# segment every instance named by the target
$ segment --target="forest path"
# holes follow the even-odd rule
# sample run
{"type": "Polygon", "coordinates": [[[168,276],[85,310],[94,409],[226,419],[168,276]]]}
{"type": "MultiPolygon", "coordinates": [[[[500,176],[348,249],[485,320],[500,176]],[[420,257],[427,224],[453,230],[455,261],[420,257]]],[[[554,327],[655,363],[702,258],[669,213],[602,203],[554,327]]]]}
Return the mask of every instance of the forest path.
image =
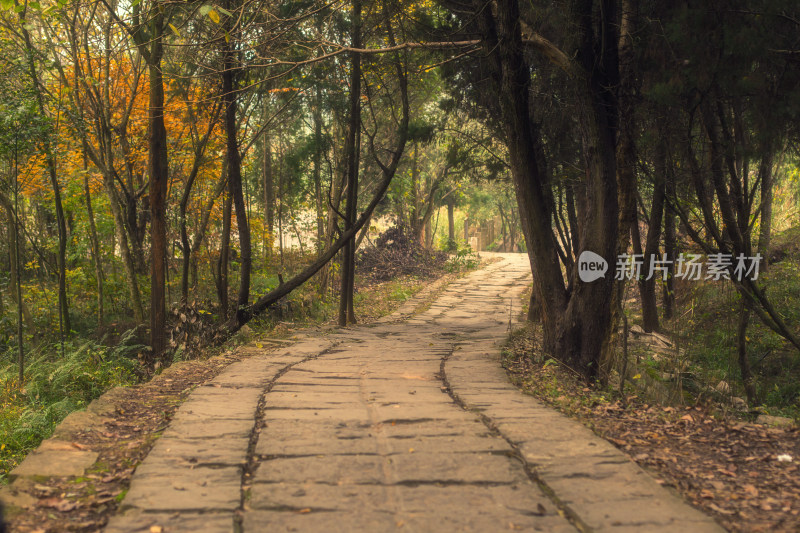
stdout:
{"type": "Polygon", "coordinates": [[[521,295],[531,276],[526,255],[498,253],[498,261],[450,284],[427,310],[408,318],[396,313],[375,324],[337,330],[329,336],[306,339],[268,355],[251,345],[252,357],[232,365],[212,381],[193,392],[137,470],[118,514],[109,522],[106,532],[208,532],[317,531],[321,532],[450,531],[493,532],[507,530],[542,531],[722,531],[717,524],[664,489],[614,447],[579,424],[551,410],[511,385],[499,362],[500,347],[520,309],[521,295]]]}

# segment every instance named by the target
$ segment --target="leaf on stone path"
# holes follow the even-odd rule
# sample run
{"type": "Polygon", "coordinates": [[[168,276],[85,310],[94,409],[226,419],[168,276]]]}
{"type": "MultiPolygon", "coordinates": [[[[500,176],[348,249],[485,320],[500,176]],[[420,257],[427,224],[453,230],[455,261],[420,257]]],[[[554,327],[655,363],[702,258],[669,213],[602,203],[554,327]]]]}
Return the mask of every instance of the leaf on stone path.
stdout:
{"type": "Polygon", "coordinates": [[[759,493],[758,489],[753,485],[751,484],[745,484],[743,487],[745,493],[754,497],[758,497],[759,493]]]}
{"type": "Polygon", "coordinates": [[[34,490],[42,493],[46,495],[50,495],[54,492],[53,488],[45,485],[39,484],[34,484],[33,486],[34,490]]]}
{"type": "Polygon", "coordinates": [[[311,508],[303,508],[298,511],[298,513],[304,514],[309,513],[311,513],[311,508]]]}
{"type": "Polygon", "coordinates": [[[733,511],[727,510],[720,507],[713,503],[709,503],[708,507],[717,512],[724,515],[732,515],[736,513],[733,511]]]}
{"type": "Polygon", "coordinates": [[[57,497],[53,497],[40,500],[37,505],[41,507],[47,507],[55,509],[61,512],[67,512],[71,511],[79,506],[76,502],[72,502],[68,500],[57,497]]]}
{"type": "Polygon", "coordinates": [[[161,533],[164,531],[163,530],[162,526],[156,525],[154,525],[149,528],[149,532],[152,533],[161,533]]]}

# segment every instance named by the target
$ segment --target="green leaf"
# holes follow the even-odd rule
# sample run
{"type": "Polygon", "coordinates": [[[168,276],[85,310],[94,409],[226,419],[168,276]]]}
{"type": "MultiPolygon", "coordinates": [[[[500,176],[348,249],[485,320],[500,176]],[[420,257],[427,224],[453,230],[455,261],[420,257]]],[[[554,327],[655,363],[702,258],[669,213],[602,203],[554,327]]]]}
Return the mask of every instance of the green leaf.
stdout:
{"type": "Polygon", "coordinates": [[[10,10],[14,8],[14,1],[12,0],[0,0],[0,8],[1,6],[3,10],[10,10]]]}
{"type": "Polygon", "coordinates": [[[30,1],[28,4],[28,6],[32,9],[36,10],[40,10],[41,8],[39,2],[34,1],[30,1]]]}
{"type": "Polygon", "coordinates": [[[209,19],[210,18],[214,23],[218,24],[220,23],[220,19],[219,15],[216,10],[212,9],[208,12],[209,19]]]}
{"type": "Polygon", "coordinates": [[[201,16],[207,16],[209,12],[210,12],[212,8],[210,5],[206,4],[207,5],[204,5],[199,8],[199,12],[201,16]]]}
{"type": "Polygon", "coordinates": [[[229,17],[233,17],[232,13],[221,7],[217,7],[218,10],[225,15],[229,17]]]}

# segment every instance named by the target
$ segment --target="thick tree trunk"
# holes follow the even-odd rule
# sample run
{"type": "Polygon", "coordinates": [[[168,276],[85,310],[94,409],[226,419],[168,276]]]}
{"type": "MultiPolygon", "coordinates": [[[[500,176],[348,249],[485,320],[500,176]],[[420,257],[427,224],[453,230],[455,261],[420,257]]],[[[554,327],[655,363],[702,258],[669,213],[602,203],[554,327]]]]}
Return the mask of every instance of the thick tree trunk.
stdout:
{"type": "MultiPolygon", "coordinates": [[[[344,225],[345,231],[351,230],[356,220],[358,187],[359,157],[360,148],[358,143],[361,120],[360,95],[361,63],[359,54],[353,53],[351,57],[350,104],[350,116],[346,143],[347,174],[346,209],[344,225]]],[[[355,270],[355,240],[349,240],[345,246],[343,256],[341,291],[338,322],[342,326],[356,322],[353,306],[354,278],[355,270]]],[[[361,48],[361,0],[354,0],[352,10],[352,48],[361,48]]]]}
{"type": "Polygon", "coordinates": [[[531,148],[541,140],[535,137],[529,113],[530,71],[524,59],[519,24],[519,7],[516,0],[507,0],[497,3],[497,21],[480,0],[476,0],[486,52],[497,55],[498,64],[495,73],[495,79],[499,87],[502,118],[506,131],[511,171],[517,198],[521,223],[534,278],[534,293],[531,300],[537,300],[529,312],[529,317],[536,307],[540,307],[544,333],[544,349],[551,352],[555,347],[558,327],[558,319],[567,307],[567,295],[556,250],[556,244],[551,227],[551,215],[543,188],[544,176],[540,176],[540,167],[535,156],[536,150],[531,148]]]}
{"type": "MultiPolygon", "coordinates": [[[[617,56],[618,47],[616,3],[612,0],[604,0],[599,11],[599,49],[594,39],[592,2],[582,2],[574,8],[580,42],[577,59],[584,74],[578,81],[578,109],[587,171],[582,231],[580,237],[581,251],[590,250],[600,255],[611,265],[615,264],[619,218],[616,158],[616,139],[618,127],[618,109],[614,89],[619,83],[617,56]]],[[[608,374],[613,353],[609,342],[613,331],[613,311],[611,305],[613,297],[614,275],[607,275],[591,283],[576,283],[560,325],[556,353],[572,367],[588,378],[604,379],[608,374]]]]}

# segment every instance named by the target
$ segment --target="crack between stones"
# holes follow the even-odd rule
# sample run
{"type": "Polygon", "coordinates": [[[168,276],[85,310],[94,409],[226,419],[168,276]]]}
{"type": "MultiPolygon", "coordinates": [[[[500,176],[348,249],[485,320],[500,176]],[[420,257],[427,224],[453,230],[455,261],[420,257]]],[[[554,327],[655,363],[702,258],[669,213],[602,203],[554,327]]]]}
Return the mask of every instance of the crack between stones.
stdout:
{"type": "Polygon", "coordinates": [[[246,456],[246,460],[242,470],[240,486],[240,503],[234,513],[234,533],[244,533],[244,516],[245,504],[249,496],[249,490],[253,476],[259,465],[258,457],[255,452],[261,431],[265,426],[264,416],[266,412],[266,398],[277,381],[296,366],[316,359],[332,352],[342,341],[333,341],[331,345],[320,351],[281,368],[267,383],[259,399],[254,417],[254,424],[250,434],[246,456]]]}
{"type": "Polygon", "coordinates": [[[527,477],[539,487],[545,495],[571,524],[583,533],[593,533],[593,529],[581,519],[579,515],[559,498],[555,492],[536,472],[534,466],[527,461],[517,445],[497,428],[493,420],[482,412],[469,408],[461,398],[453,390],[447,377],[446,364],[454,352],[455,342],[453,348],[441,359],[439,372],[437,376],[443,384],[443,392],[447,393],[455,403],[463,409],[477,415],[492,434],[503,438],[514,452],[507,455],[516,459],[520,462],[527,477]]]}

